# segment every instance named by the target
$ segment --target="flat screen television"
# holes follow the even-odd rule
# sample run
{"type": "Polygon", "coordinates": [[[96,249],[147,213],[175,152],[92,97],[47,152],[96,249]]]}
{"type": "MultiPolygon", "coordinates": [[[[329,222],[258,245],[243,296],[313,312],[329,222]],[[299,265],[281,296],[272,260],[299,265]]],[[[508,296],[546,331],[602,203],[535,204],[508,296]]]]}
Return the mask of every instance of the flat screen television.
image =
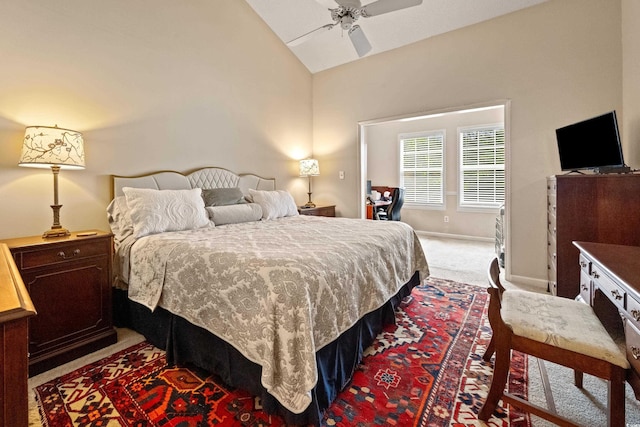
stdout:
{"type": "Polygon", "coordinates": [[[623,172],[625,167],[615,110],[605,114],[563,127],[556,130],[557,143],[562,171],[595,170],[600,173],[613,172],[623,172]]]}

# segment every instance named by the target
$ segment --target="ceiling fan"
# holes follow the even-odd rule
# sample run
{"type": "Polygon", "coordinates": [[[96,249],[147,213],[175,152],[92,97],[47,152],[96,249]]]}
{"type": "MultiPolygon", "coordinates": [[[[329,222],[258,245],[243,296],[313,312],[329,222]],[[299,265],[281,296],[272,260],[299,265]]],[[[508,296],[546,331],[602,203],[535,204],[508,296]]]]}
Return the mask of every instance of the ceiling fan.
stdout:
{"type": "Polygon", "coordinates": [[[366,55],[372,47],[360,26],[353,24],[361,17],[367,18],[422,4],[423,0],[377,0],[362,7],[360,0],[316,0],[323,5],[328,6],[331,13],[331,17],[334,22],[325,25],[300,36],[286,43],[289,46],[297,46],[307,41],[316,35],[329,30],[339,24],[343,30],[347,31],[351,41],[354,46],[359,57],[366,55]],[[335,1],[338,7],[331,7],[335,1]]]}

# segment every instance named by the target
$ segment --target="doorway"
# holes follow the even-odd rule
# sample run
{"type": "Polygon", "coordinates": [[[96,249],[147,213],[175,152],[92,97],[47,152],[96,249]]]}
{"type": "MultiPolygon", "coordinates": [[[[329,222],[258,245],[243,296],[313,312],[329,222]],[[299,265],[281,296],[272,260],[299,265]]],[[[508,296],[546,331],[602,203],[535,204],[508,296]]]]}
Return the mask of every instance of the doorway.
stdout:
{"type": "MultiPolygon", "coordinates": [[[[401,175],[401,135],[412,135],[427,131],[441,132],[444,136],[444,159],[442,175],[443,187],[443,198],[440,205],[423,205],[407,203],[406,198],[402,213],[402,220],[408,223],[419,233],[472,240],[493,241],[496,236],[496,220],[501,212],[498,207],[490,208],[465,205],[460,197],[461,168],[459,161],[461,148],[458,138],[461,131],[470,127],[501,124],[504,128],[504,217],[501,229],[504,241],[505,269],[510,272],[509,239],[510,222],[509,220],[510,164],[509,160],[510,140],[509,100],[500,100],[465,106],[403,115],[360,122],[358,144],[360,178],[359,182],[360,200],[366,200],[367,184],[369,180],[371,185],[400,186],[403,179],[401,175]]],[[[360,208],[360,217],[364,218],[366,214],[364,203],[360,208]]]]}

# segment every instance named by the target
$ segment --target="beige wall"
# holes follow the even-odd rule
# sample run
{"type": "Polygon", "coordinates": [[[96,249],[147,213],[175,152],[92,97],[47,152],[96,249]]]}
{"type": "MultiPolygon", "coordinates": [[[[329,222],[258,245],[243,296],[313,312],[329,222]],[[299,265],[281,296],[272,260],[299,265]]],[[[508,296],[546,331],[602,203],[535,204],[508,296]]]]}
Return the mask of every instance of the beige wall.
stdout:
{"type": "Polygon", "coordinates": [[[546,177],[560,172],[554,129],[613,109],[622,110],[621,1],[581,0],[552,0],[534,7],[368,58],[314,75],[314,151],[322,162],[324,171],[314,190],[321,194],[333,193],[340,214],[356,217],[359,203],[358,191],[357,122],[398,115],[456,107],[500,99],[511,99],[511,179],[510,183],[511,251],[511,273],[518,280],[532,280],[542,285],[546,277],[546,177]],[[346,171],[346,181],[338,181],[338,170],[346,171]]]}
{"type": "Polygon", "coordinates": [[[17,167],[25,125],[55,125],[81,131],[85,139],[87,168],[83,171],[62,171],[60,178],[61,225],[74,230],[107,226],[105,208],[110,199],[110,174],[128,175],[166,169],[185,171],[204,166],[222,166],[237,172],[253,172],[277,179],[277,187],[291,190],[300,204],[306,200],[306,181],[297,177],[297,160],[312,153],[312,76],[243,0],[193,0],[189,2],[162,0],[132,2],[125,0],[93,1],[3,0],[0,10],[0,218],[0,238],[38,234],[51,227],[53,194],[51,171],[17,167]]]}
{"type": "Polygon", "coordinates": [[[445,134],[445,162],[444,166],[445,178],[444,182],[445,204],[443,208],[430,208],[418,207],[405,204],[402,210],[402,221],[408,223],[416,230],[478,238],[491,238],[495,236],[495,220],[499,209],[475,210],[458,208],[459,162],[459,149],[458,134],[459,128],[474,126],[490,125],[502,123],[504,119],[504,109],[501,105],[499,108],[450,112],[446,114],[436,114],[419,119],[386,121],[365,125],[362,132],[366,143],[366,177],[373,185],[390,186],[399,186],[400,182],[399,164],[400,160],[399,134],[443,130],[445,134]],[[444,221],[445,215],[450,221],[444,221]]]}

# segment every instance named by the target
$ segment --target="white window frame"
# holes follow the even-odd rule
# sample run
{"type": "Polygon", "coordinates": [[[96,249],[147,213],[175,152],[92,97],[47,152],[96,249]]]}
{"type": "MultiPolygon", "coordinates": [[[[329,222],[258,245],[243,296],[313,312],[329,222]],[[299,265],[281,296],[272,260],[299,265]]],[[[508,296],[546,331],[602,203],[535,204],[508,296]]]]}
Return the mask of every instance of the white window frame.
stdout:
{"type": "Polygon", "coordinates": [[[459,127],[457,131],[458,135],[458,211],[477,211],[481,212],[489,210],[495,210],[505,203],[506,187],[506,131],[504,123],[493,123],[493,124],[459,127]],[[463,165],[464,156],[463,139],[463,134],[473,131],[487,131],[502,130],[504,134],[503,139],[504,146],[503,149],[504,162],[501,164],[477,165],[467,166],[463,165]],[[495,202],[488,202],[468,201],[464,200],[465,193],[464,190],[464,175],[465,171],[484,171],[497,171],[502,170],[503,174],[502,179],[503,179],[502,198],[499,197],[494,189],[494,198],[495,202]]]}
{"type": "Polygon", "coordinates": [[[445,171],[446,162],[446,129],[433,130],[410,133],[403,133],[398,135],[398,146],[400,162],[399,163],[399,171],[400,175],[399,180],[401,187],[405,188],[404,206],[415,208],[444,210],[446,200],[445,187],[446,169],[445,171]],[[413,168],[414,171],[440,172],[440,201],[426,200],[421,201],[413,199],[411,194],[407,192],[407,187],[404,174],[405,170],[404,159],[404,152],[403,141],[407,139],[412,139],[428,137],[439,136],[442,138],[441,167],[429,167],[413,168]]]}

